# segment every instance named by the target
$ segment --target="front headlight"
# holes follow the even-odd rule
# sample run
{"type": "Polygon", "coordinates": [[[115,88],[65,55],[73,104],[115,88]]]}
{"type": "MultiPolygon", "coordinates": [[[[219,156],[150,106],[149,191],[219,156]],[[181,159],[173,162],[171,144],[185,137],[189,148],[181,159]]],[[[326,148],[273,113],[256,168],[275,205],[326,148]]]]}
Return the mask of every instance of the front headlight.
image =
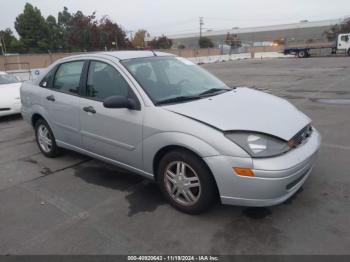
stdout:
{"type": "Polygon", "coordinates": [[[283,154],[291,149],[286,141],[275,137],[264,134],[251,132],[234,132],[225,134],[226,137],[244,149],[247,153],[253,157],[260,158],[267,157],[271,157],[283,154]]]}

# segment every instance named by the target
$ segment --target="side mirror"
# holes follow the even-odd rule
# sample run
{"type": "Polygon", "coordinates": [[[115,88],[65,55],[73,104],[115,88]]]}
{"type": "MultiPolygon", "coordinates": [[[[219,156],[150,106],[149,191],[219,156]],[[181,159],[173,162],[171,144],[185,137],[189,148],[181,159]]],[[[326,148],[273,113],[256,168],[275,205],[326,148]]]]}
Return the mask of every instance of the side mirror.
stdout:
{"type": "Polygon", "coordinates": [[[112,96],[107,98],[106,98],[103,104],[105,108],[116,108],[114,109],[121,108],[125,108],[133,110],[140,110],[140,106],[138,102],[131,98],[127,98],[122,96],[112,96]]]}

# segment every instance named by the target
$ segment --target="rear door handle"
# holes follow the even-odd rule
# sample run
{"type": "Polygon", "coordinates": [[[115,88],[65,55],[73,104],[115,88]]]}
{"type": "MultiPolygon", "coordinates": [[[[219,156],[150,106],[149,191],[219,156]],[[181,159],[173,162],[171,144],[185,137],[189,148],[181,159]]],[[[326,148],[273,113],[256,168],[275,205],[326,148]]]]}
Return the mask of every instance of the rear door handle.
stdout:
{"type": "Polygon", "coordinates": [[[94,114],[96,113],[96,110],[91,106],[87,106],[89,107],[85,107],[82,109],[86,112],[94,114]]]}
{"type": "Polygon", "coordinates": [[[55,97],[52,95],[48,96],[47,95],[46,99],[53,102],[55,101],[55,97]]]}

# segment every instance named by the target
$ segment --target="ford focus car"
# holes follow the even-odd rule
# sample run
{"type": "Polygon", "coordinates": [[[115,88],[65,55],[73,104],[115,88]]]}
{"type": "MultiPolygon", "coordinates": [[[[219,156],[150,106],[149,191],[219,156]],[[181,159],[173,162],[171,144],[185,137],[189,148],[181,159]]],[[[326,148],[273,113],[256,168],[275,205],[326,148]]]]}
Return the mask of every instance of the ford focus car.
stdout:
{"type": "Polygon", "coordinates": [[[20,114],[21,110],[20,91],[21,83],[15,76],[8,74],[4,72],[0,72],[0,117],[3,116],[16,114],[20,114]]]}
{"type": "Polygon", "coordinates": [[[293,195],[302,185],[311,173],[315,157],[320,145],[321,138],[318,132],[311,124],[311,120],[287,101],[269,94],[246,88],[231,88],[205,70],[185,59],[166,53],[147,51],[122,51],[80,55],[59,60],[49,67],[43,76],[22,85],[21,92],[23,118],[34,126],[37,143],[42,153],[48,157],[57,157],[63,148],[76,151],[118,166],[156,181],[165,197],[175,208],[188,213],[199,213],[209,208],[215,200],[220,199],[222,204],[249,206],[269,206],[279,204],[293,195]]]}

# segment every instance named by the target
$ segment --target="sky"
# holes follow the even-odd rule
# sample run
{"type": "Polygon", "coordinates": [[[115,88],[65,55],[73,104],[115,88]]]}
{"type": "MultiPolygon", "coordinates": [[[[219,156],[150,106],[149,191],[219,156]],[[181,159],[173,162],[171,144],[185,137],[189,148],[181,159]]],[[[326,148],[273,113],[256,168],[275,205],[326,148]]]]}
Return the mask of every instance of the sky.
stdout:
{"type": "Polygon", "coordinates": [[[308,21],[335,19],[350,16],[350,7],[349,0],[243,0],[130,0],[100,0],[96,1],[86,0],[0,0],[0,29],[10,28],[14,30],[14,22],[17,15],[22,12],[26,1],[40,9],[43,16],[53,15],[57,18],[57,14],[65,5],[71,13],[80,10],[87,15],[96,10],[98,18],[107,15],[128,31],[136,31],[141,28],[145,29],[154,36],[165,34],[168,35],[195,32],[199,31],[199,16],[204,18],[204,30],[210,30],[227,29],[235,27],[245,27],[270,25],[299,22],[301,20],[310,20],[308,21]]]}

